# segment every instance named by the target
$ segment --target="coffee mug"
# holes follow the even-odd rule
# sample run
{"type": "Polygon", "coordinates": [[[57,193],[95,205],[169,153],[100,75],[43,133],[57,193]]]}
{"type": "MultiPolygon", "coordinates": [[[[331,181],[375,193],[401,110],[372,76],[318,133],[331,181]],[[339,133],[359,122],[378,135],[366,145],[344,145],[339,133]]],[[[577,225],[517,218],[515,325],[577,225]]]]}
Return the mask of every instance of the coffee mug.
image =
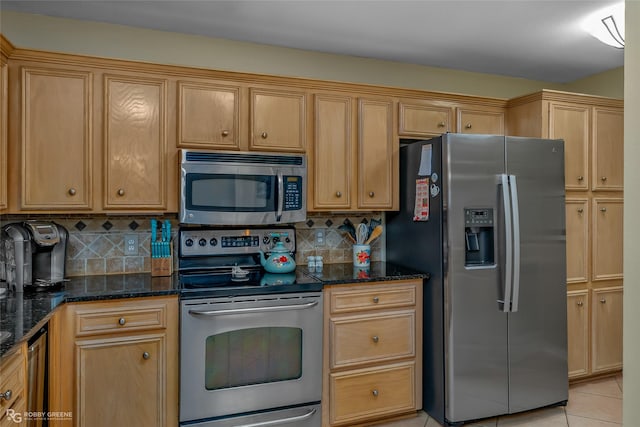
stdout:
{"type": "Polygon", "coordinates": [[[353,247],[353,263],[355,267],[366,267],[370,266],[370,261],[371,249],[370,245],[360,244],[354,244],[353,247]]]}

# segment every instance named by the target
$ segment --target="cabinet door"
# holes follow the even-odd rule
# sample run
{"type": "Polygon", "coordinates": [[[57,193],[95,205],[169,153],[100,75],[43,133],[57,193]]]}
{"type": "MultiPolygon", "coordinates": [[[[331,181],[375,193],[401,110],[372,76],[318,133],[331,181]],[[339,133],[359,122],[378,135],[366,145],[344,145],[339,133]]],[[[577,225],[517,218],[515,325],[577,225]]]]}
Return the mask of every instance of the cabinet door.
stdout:
{"type": "Polygon", "coordinates": [[[354,146],[352,124],[352,99],[348,97],[325,95],[315,95],[314,147],[313,152],[313,208],[318,209],[351,209],[352,198],[351,193],[351,181],[354,174],[354,146]]]}
{"type": "Polygon", "coordinates": [[[78,426],[106,427],[119,426],[168,426],[164,411],[166,404],[166,382],[165,365],[166,343],[163,333],[133,336],[115,336],[111,338],[76,341],[76,404],[74,410],[74,417],[78,426]]]}
{"type": "Polygon", "coordinates": [[[570,190],[588,190],[588,168],[590,128],[590,107],[574,104],[549,103],[549,139],[563,139],[565,150],[565,189],[570,190]]]}
{"type": "Polygon", "coordinates": [[[458,108],[457,119],[457,132],[467,134],[491,134],[504,135],[504,113],[496,111],[487,111],[477,110],[458,108]]]}
{"type": "Polygon", "coordinates": [[[251,107],[251,128],[250,149],[255,150],[271,151],[304,152],[306,148],[306,124],[305,94],[300,92],[265,90],[267,89],[250,89],[251,107]]]}
{"type": "Polygon", "coordinates": [[[619,369],[622,368],[623,344],[623,291],[622,287],[609,287],[611,288],[594,289],[592,292],[593,299],[592,308],[592,344],[593,348],[592,353],[592,369],[593,373],[619,369]]]}
{"type": "Polygon", "coordinates": [[[392,132],[393,127],[392,102],[375,100],[359,99],[358,160],[358,209],[373,210],[377,209],[384,210],[397,209],[398,199],[397,181],[398,169],[398,145],[393,143],[392,132]]]}
{"type": "Polygon", "coordinates": [[[589,337],[588,333],[589,317],[588,290],[581,290],[577,291],[568,291],[567,296],[568,356],[568,368],[569,378],[585,375],[589,373],[589,337]]]}
{"type": "Polygon", "coordinates": [[[8,125],[7,121],[8,117],[8,66],[4,63],[2,63],[0,69],[0,210],[7,208],[7,194],[8,166],[7,157],[8,153],[7,148],[7,139],[8,125]]]}
{"type": "Polygon", "coordinates": [[[178,146],[212,149],[239,149],[238,125],[239,109],[239,88],[204,83],[190,82],[178,82],[178,146]]]}
{"type": "Polygon", "coordinates": [[[115,76],[105,76],[105,116],[104,120],[105,150],[105,180],[104,207],[108,209],[120,208],[129,209],[164,209],[166,205],[166,107],[166,81],[161,79],[115,76]]]}
{"type": "Polygon", "coordinates": [[[595,107],[593,111],[593,119],[594,123],[593,132],[593,165],[592,190],[596,191],[600,190],[619,191],[623,191],[623,166],[624,160],[623,155],[624,135],[623,112],[619,109],[607,109],[595,107]]]}
{"type": "Polygon", "coordinates": [[[602,280],[621,279],[623,276],[623,199],[619,198],[593,198],[593,246],[592,250],[593,266],[593,281],[602,280]]]}
{"type": "Polygon", "coordinates": [[[408,102],[399,102],[399,136],[412,136],[425,137],[436,136],[452,130],[453,116],[453,111],[451,107],[433,105],[428,103],[408,102]]]}
{"type": "Polygon", "coordinates": [[[31,209],[50,209],[91,208],[91,170],[92,148],[91,130],[92,110],[92,73],[47,69],[23,68],[22,73],[22,179],[21,208],[26,210],[31,209]]]}
{"type": "Polygon", "coordinates": [[[578,199],[566,198],[566,240],[567,274],[567,282],[572,283],[587,282],[589,277],[589,247],[588,243],[589,217],[588,199],[578,199]]]}

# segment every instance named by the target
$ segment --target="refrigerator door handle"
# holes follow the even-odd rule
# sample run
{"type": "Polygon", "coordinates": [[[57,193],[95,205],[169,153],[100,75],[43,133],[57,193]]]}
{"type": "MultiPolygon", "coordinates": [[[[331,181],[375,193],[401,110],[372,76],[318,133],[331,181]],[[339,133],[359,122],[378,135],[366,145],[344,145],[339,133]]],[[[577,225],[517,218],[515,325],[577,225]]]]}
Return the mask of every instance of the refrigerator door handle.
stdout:
{"type": "Polygon", "coordinates": [[[513,238],[512,233],[511,200],[509,186],[509,177],[505,174],[501,174],[501,179],[503,202],[505,233],[505,266],[504,289],[503,312],[509,312],[511,303],[512,273],[513,247],[512,244],[513,238]]]}
{"type": "Polygon", "coordinates": [[[513,259],[512,263],[513,275],[513,288],[511,308],[511,312],[518,312],[520,273],[520,237],[519,214],[518,196],[516,176],[511,174],[509,178],[510,185],[512,213],[513,233],[513,259]]]}

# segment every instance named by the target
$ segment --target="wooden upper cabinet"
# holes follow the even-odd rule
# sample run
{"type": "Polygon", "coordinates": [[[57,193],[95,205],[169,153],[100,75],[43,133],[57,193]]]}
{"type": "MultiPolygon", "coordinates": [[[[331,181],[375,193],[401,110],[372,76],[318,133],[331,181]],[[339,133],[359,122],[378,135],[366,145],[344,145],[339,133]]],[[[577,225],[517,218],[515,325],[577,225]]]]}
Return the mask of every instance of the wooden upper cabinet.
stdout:
{"type": "Polygon", "coordinates": [[[583,283],[589,281],[589,206],[588,199],[579,199],[567,198],[565,206],[566,208],[566,255],[567,283],[583,283]]]}
{"type": "Polygon", "coordinates": [[[592,219],[593,225],[593,247],[592,251],[593,263],[593,281],[604,280],[619,279],[623,279],[623,199],[619,198],[594,198],[592,219]]]}
{"type": "Polygon", "coordinates": [[[624,117],[622,109],[610,109],[594,107],[593,112],[593,164],[592,187],[593,191],[605,190],[612,191],[623,191],[623,168],[624,158],[623,154],[624,136],[624,126],[623,119],[624,117]]]}
{"type": "Polygon", "coordinates": [[[250,88],[250,112],[251,128],[249,146],[250,150],[269,151],[300,152],[306,151],[306,94],[303,92],[250,88]]]}
{"type": "Polygon", "coordinates": [[[474,134],[489,134],[504,135],[505,131],[504,123],[505,119],[504,112],[500,111],[480,110],[464,108],[457,108],[457,133],[474,134]]]}
{"type": "Polygon", "coordinates": [[[439,106],[431,103],[415,101],[400,101],[398,105],[398,119],[399,127],[398,132],[400,137],[429,137],[436,136],[451,131],[453,126],[453,108],[446,106],[439,106]]]}
{"type": "Polygon", "coordinates": [[[239,87],[205,83],[178,81],[178,146],[209,149],[235,150],[239,149],[239,134],[238,129],[239,107],[239,87]]]}
{"type": "Polygon", "coordinates": [[[105,180],[104,191],[104,208],[109,209],[123,208],[128,209],[164,209],[166,205],[166,172],[167,168],[166,117],[166,80],[161,79],[106,75],[104,87],[105,92],[104,103],[105,180]]]}
{"type": "Polygon", "coordinates": [[[623,359],[623,289],[621,286],[596,289],[592,290],[592,372],[595,373],[617,370],[622,369],[623,359]]]}
{"type": "Polygon", "coordinates": [[[358,193],[357,209],[398,209],[398,153],[399,145],[394,143],[392,136],[393,117],[391,101],[364,99],[360,98],[358,102],[358,193]]]}
{"type": "Polygon", "coordinates": [[[313,209],[350,209],[352,201],[352,176],[354,176],[354,152],[352,117],[352,97],[325,95],[315,95],[314,134],[313,155],[312,159],[313,165],[313,209]]]}
{"type": "Polygon", "coordinates": [[[590,107],[584,105],[564,103],[549,103],[549,139],[563,139],[565,151],[565,189],[570,190],[588,190],[589,163],[590,117],[590,107]]]}
{"type": "Polygon", "coordinates": [[[7,147],[8,119],[8,66],[3,62],[0,68],[0,210],[7,208],[8,202],[7,196],[8,174],[8,163],[7,159],[8,151],[7,147]]]}
{"type": "Polygon", "coordinates": [[[21,198],[20,207],[25,210],[52,209],[86,209],[91,207],[92,197],[92,84],[93,74],[88,72],[23,67],[22,72],[22,175],[21,198]]]}

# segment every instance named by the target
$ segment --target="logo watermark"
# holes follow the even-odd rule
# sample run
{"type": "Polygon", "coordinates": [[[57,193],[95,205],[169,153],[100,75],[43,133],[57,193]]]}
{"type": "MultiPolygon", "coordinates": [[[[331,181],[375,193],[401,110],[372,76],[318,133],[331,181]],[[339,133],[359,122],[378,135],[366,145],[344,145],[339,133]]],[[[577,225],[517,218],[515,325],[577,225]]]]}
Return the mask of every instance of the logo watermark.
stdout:
{"type": "Polygon", "coordinates": [[[55,411],[41,412],[31,411],[27,411],[23,412],[19,411],[9,408],[6,412],[7,418],[11,420],[15,423],[21,423],[27,420],[73,420],[73,412],[55,411]]]}

